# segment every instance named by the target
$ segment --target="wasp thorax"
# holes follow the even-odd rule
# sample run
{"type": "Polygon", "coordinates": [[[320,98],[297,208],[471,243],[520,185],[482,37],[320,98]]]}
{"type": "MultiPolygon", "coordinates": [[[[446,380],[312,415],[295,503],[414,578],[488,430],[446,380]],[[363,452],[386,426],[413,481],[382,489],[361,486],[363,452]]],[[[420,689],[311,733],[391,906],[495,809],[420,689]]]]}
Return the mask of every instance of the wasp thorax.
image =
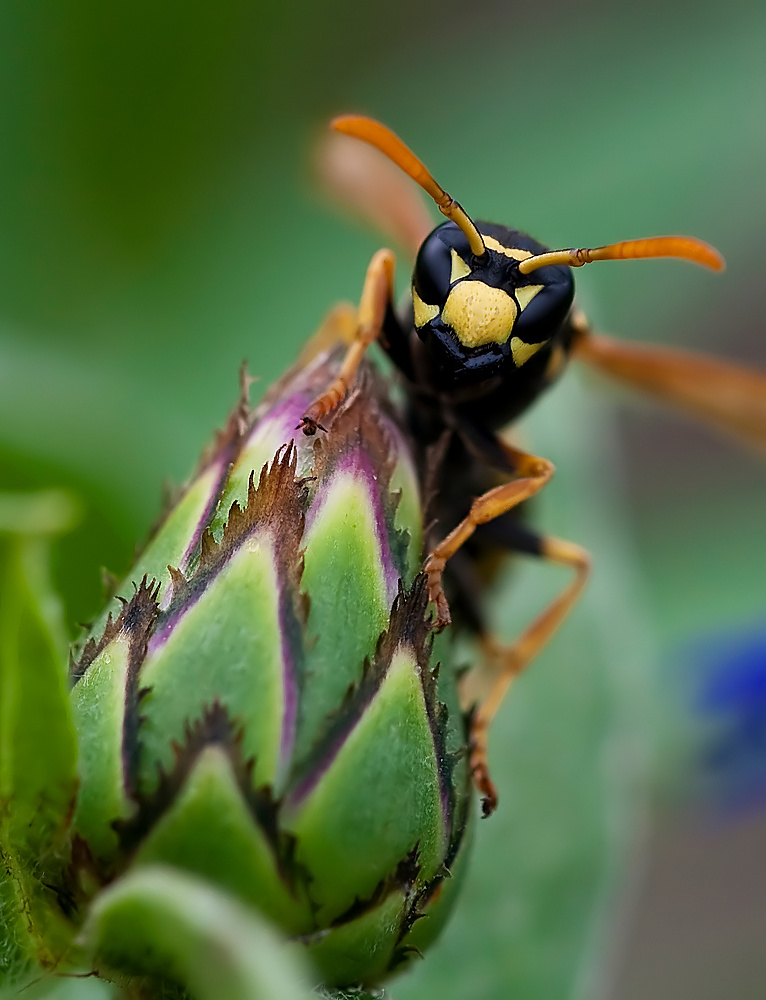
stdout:
{"type": "Polygon", "coordinates": [[[414,324],[423,340],[430,331],[450,338],[453,350],[475,356],[477,352],[501,351],[519,368],[555,335],[569,310],[573,295],[573,285],[570,269],[562,267],[544,268],[527,276],[519,273],[518,262],[545,251],[543,246],[525,234],[502,226],[483,223],[478,225],[487,250],[481,257],[473,254],[464,233],[450,221],[433,231],[422,245],[416,262],[413,281],[414,324]]]}

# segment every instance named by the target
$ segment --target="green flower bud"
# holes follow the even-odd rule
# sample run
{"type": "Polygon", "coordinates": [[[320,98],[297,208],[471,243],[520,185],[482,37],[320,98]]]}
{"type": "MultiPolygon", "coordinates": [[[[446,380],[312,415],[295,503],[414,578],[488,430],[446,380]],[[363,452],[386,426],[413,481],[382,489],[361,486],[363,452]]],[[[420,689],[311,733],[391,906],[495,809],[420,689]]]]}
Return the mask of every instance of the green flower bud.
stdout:
{"type": "Polygon", "coordinates": [[[465,733],[447,641],[439,639],[438,662],[428,622],[426,581],[416,573],[422,561],[422,517],[416,460],[380,377],[365,367],[357,388],[314,438],[296,432],[301,415],[337,371],[337,356],[324,356],[286,376],[251,416],[244,398],[194,478],[154,535],[127,581],[132,591],[103,618],[73,663],[72,703],[79,744],[80,790],[74,819],[78,884],[86,892],[137,866],[172,865],[208,879],[273,920],[300,948],[308,950],[326,984],[373,983],[431,942],[447,917],[466,851],[471,795],[464,750],[465,733]]]}

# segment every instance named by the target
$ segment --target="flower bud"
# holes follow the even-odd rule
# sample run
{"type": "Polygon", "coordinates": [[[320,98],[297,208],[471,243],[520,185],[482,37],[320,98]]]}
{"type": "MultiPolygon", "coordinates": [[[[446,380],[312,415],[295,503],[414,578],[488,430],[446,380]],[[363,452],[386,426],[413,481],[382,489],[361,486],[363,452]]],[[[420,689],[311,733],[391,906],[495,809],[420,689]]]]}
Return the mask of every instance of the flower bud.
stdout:
{"type": "Polygon", "coordinates": [[[169,864],[202,876],[262,912],[311,955],[325,984],[373,983],[431,942],[447,916],[466,852],[471,796],[464,750],[466,723],[459,709],[447,635],[433,651],[422,565],[422,516],[417,460],[381,377],[365,366],[353,391],[314,438],[295,430],[308,406],[337,373],[337,353],[287,374],[252,415],[244,397],[194,478],[162,522],[122,588],[122,604],[105,613],[73,664],[73,708],[80,749],[80,790],[74,819],[81,886],[102,884],[137,866],[169,864]]]}

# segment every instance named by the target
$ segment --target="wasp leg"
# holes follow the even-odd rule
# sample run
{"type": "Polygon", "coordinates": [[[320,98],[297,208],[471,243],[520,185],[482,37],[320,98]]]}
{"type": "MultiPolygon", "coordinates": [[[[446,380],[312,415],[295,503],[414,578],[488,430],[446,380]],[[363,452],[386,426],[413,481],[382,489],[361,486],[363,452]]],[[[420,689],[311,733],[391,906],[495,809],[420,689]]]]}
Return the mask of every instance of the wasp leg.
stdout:
{"type": "Polygon", "coordinates": [[[390,250],[382,249],[375,254],[369,264],[356,317],[356,332],[343,360],[338,376],[325,391],[314,400],[304,415],[300,425],[307,436],[315,434],[322,418],[340,404],[353,384],[360,364],[367,349],[380,335],[388,307],[392,303],[395,257],[390,250]]]}
{"type": "Polygon", "coordinates": [[[714,425],[731,431],[751,445],[763,450],[766,446],[766,373],[749,370],[700,353],[663,347],[625,344],[609,337],[592,333],[583,317],[578,315],[575,319],[575,336],[572,348],[573,357],[602,372],[688,411],[714,425]]]}
{"type": "MultiPolygon", "coordinates": [[[[469,760],[474,782],[482,798],[483,816],[489,816],[497,806],[497,792],[489,773],[487,745],[489,727],[509,688],[515,679],[546,645],[578,600],[586,584],[590,570],[590,555],[585,549],[568,541],[549,536],[537,536],[537,555],[549,561],[574,570],[574,579],[511,644],[505,645],[490,639],[483,640],[490,692],[480,701],[472,714],[469,743],[469,760]]],[[[475,704],[474,690],[478,685],[474,671],[464,679],[461,695],[464,704],[475,704]]],[[[481,687],[486,689],[487,679],[486,674],[481,680],[481,687]]]]}
{"type": "Polygon", "coordinates": [[[553,475],[554,467],[548,460],[523,452],[497,439],[508,466],[519,478],[491,489],[473,501],[468,516],[441,542],[432,550],[425,563],[424,570],[428,577],[430,599],[436,606],[435,628],[440,629],[449,624],[451,620],[448,604],[442,586],[442,574],[447,562],[474,533],[478,526],[498,518],[542,489],[553,475]]]}
{"type": "Polygon", "coordinates": [[[325,317],[318,329],[306,344],[298,358],[297,365],[301,367],[305,367],[321,354],[339,345],[349,346],[353,342],[357,328],[356,309],[350,302],[340,302],[333,307],[325,317]]]}

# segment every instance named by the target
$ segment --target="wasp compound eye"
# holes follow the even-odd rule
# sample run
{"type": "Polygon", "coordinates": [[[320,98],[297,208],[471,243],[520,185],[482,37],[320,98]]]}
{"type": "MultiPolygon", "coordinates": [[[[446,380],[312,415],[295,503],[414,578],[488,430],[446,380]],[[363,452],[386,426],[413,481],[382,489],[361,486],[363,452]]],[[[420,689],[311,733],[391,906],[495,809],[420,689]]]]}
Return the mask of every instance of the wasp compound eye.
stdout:
{"type": "Polygon", "coordinates": [[[470,246],[465,236],[454,223],[445,223],[433,231],[423,243],[415,261],[413,277],[413,286],[420,300],[431,309],[437,308],[440,312],[446,301],[452,284],[461,277],[469,276],[472,267],[470,246]]]}

